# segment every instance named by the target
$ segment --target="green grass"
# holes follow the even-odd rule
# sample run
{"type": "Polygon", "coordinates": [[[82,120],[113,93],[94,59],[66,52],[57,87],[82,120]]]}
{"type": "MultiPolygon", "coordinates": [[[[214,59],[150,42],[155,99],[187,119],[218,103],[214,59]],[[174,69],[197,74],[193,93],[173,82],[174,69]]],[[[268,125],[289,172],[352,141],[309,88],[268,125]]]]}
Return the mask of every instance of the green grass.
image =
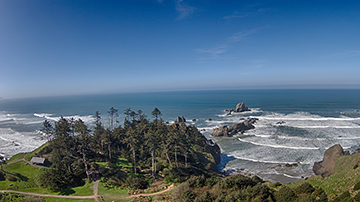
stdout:
{"type": "Polygon", "coordinates": [[[71,201],[80,202],[93,202],[96,200],[92,199],[74,199],[58,198],[44,197],[46,202],[73,202],[71,201]]]}
{"type": "Polygon", "coordinates": [[[98,195],[102,195],[103,196],[105,201],[130,201],[131,199],[124,200],[120,198],[127,196],[128,194],[129,189],[123,188],[108,188],[104,187],[102,182],[99,183],[98,191],[98,195]]]}
{"type": "MultiPolygon", "coordinates": [[[[314,186],[316,185],[320,187],[325,191],[329,198],[332,199],[348,190],[353,196],[359,191],[353,191],[353,188],[356,183],[360,181],[360,167],[354,168],[355,164],[356,166],[360,160],[360,153],[359,153],[348,156],[340,156],[335,159],[336,164],[335,168],[331,171],[334,175],[324,178],[320,176],[313,176],[306,180],[308,182],[314,186]]],[[[305,181],[296,182],[288,185],[291,189],[303,183],[305,181]]]]}
{"type": "MultiPolygon", "coordinates": [[[[118,168],[132,168],[132,165],[131,164],[127,159],[123,158],[118,158],[115,165],[118,168]]],[[[108,162],[96,162],[96,165],[97,163],[100,167],[109,169],[111,167],[106,163],[108,162]]]]}
{"type": "Polygon", "coordinates": [[[91,183],[87,183],[83,186],[75,187],[71,189],[76,192],[72,194],[69,195],[76,196],[86,196],[93,195],[93,191],[92,186],[93,188],[93,182],[89,182],[91,183]]]}
{"type": "Polygon", "coordinates": [[[25,158],[28,153],[19,153],[15,155],[10,158],[7,162],[9,162],[21,159],[25,158]]]}

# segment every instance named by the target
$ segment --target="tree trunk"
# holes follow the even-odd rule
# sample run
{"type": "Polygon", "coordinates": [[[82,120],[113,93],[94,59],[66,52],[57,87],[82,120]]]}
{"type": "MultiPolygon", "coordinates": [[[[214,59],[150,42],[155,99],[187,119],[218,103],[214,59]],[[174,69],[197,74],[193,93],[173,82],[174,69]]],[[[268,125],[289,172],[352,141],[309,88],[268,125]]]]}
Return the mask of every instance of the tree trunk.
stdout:
{"type": "Polygon", "coordinates": [[[154,156],[154,152],[153,148],[151,153],[152,159],[152,175],[154,179],[156,178],[155,173],[155,169],[154,165],[155,166],[154,156]]]}
{"type": "Polygon", "coordinates": [[[108,144],[109,160],[110,159],[111,161],[111,143],[108,144]]]}
{"type": "Polygon", "coordinates": [[[167,147],[165,150],[165,152],[166,156],[169,163],[170,166],[172,164],[167,151],[167,147]]]}
{"type": "Polygon", "coordinates": [[[177,168],[180,166],[178,166],[177,155],[177,146],[175,144],[175,160],[177,168]]]}
{"type": "Polygon", "coordinates": [[[89,179],[88,167],[87,166],[85,154],[84,149],[83,152],[83,160],[84,164],[87,177],[89,179]]]}
{"type": "Polygon", "coordinates": [[[188,167],[187,164],[187,153],[185,153],[185,167],[187,168],[188,167]]]}
{"type": "Polygon", "coordinates": [[[136,157],[135,148],[133,147],[132,151],[133,149],[133,157],[134,167],[133,165],[134,169],[134,173],[137,174],[136,169],[136,157]]]}

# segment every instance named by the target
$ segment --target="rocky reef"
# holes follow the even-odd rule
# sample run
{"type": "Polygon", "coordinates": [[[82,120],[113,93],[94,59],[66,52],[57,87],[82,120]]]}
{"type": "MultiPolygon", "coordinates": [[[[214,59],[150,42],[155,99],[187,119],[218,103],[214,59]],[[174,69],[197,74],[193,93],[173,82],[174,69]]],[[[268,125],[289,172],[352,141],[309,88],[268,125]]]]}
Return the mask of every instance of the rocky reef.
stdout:
{"type": "Polygon", "coordinates": [[[253,124],[259,119],[255,118],[248,118],[242,122],[230,125],[229,127],[227,126],[222,126],[213,130],[212,136],[217,137],[226,136],[224,137],[229,137],[235,134],[239,133],[243,133],[248,130],[256,128],[255,127],[253,124]]]}
{"type": "Polygon", "coordinates": [[[237,104],[235,109],[226,109],[225,111],[229,113],[230,114],[234,112],[239,112],[252,111],[247,107],[246,107],[244,102],[239,103],[237,104]]]}

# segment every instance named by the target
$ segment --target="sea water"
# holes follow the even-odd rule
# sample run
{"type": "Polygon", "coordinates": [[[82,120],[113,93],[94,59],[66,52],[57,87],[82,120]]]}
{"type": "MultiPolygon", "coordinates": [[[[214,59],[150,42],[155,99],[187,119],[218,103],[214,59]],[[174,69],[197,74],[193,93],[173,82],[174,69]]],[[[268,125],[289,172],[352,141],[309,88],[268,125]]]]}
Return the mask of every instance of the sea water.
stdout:
{"type": "Polygon", "coordinates": [[[47,120],[53,123],[61,117],[81,119],[91,128],[94,124],[93,114],[98,110],[101,114],[103,123],[106,128],[109,124],[107,111],[112,107],[118,109],[118,124],[123,123],[125,109],[130,108],[135,111],[140,109],[152,120],[151,111],[156,107],[161,111],[163,120],[173,123],[177,116],[184,116],[189,124],[195,125],[207,138],[212,139],[220,146],[222,152],[219,170],[227,173],[238,172],[257,175],[267,180],[278,181],[285,183],[295,181],[313,175],[312,168],[314,162],[322,160],[325,150],[335,144],[341,144],[344,149],[353,152],[360,147],[360,90],[251,90],[205,91],[118,94],[110,95],[94,95],[0,100],[0,155],[8,158],[17,153],[31,151],[46,142],[46,138],[40,131],[43,121],[47,120]],[[237,123],[248,117],[258,118],[254,129],[231,137],[211,137],[212,130],[217,127],[237,123]],[[224,110],[234,108],[238,102],[245,102],[251,111],[228,115],[224,110]]]}

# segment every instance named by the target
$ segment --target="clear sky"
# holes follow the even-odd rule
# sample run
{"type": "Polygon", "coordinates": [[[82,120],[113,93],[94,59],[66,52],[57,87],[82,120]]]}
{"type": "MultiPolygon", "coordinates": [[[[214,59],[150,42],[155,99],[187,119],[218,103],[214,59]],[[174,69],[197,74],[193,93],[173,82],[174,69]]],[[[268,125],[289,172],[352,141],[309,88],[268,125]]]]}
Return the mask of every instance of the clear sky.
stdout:
{"type": "Polygon", "coordinates": [[[246,0],[86,0],[0,0],[0,98],[104,93],[222,89],[267,88],[360,88],[360,0],[272,0],[266,1],[246,0]]]}

